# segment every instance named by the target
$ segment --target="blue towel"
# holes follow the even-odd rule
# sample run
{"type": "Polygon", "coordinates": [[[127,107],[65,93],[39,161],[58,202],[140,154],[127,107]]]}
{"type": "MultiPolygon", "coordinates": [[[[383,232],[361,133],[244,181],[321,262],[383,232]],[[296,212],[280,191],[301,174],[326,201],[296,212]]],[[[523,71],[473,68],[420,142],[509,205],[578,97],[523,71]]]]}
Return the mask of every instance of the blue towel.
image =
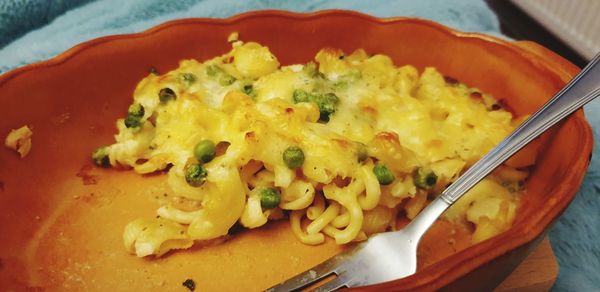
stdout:
{"type": "MultiPolygon", "coordinates": [[[[475,31],[501,36],[497,18],[482,0],[462,0],[446,1],[424,0],[417,1],[403,0],[374,1],[344,0],[327,1],[323,0],[296,1],[256,0],[243,1],[223,0],[189,0],[175,1],[153,0],[59,0],[55,1],[37,0],[0,0],[0,46],[6,45],[0,49],[0,73],[32,62],[50,58],[81,42],[104,35],[138,32],[169,20],[187,17],[225,17],[248,11],[262,9],[281,9],[302,12],[333,8],[350,9],[381,17],[400,16],[413,16],[433,20],[463,31],[475,31]]],[[[560,265],[559,277],[554,287],[555,291],[587,291],[598,290],[600,286],[600,154],[596,146],[590,170],[577,197],[556,224],[550,231],[550,238],[560,265]]],[[[594,128],[595,142],[600,136],[600,101],[595,101],[586,107],[587,117],[594,128]]]]}
{"type": "Polygon", "coordinates": [[[49,5],[47,1],[43,0],[0,0],[0,48],[9,42],[30,30],[40,27],[67,10],[77,6],[92,1],[90,0],[59,0],[53,1],[53,5],[49,5]]]}
{"type": "MultiPolygon", "coordinates": [[[[265,9],[281,9],[302,12],[333,8],[353,9],[381,17],[404,15],[438,20],[449,26],[465,31],[479,31],[499,35],[499,26],[495,15],[480,1],[452,1],[451,5],[443,5],[437,1],[399,1],[346,1],[342,0],[328,1],[323,0],[299,1],[256,0],[245,1],[223,0],[189,0],[175,1],[153,0],[101,0],[68,10],[62,15],[39,29],[27,33],[0,50],[0,73],[31,62],[50,58],[81,42],[98,37],[107,35],[139,32],[166,21],[179,18],[194,17],[225,17],[252,10],[265,9]]],[[[42,16],[42,8],[14,10],[15,13],[24,13],[17,17],[12,15],[11,19],[33,19],[42,16]]],[[[28,3],[29,6],[38,7],[42,5],[53,6],[52,1],[40,0],[0,0],[19,3],[28,3]]],[[[5,31],[15,35],[25,33],[20,26],[14,24],[14,28],[0,28],[0,46],[3,37],[1,32],[5,31]]],[[[12,13],[1,9],[12,9],[17,4],[9,5],[0,5],[0,16],[12,13]]],[[[82,2],[72,1],[61,1],[71,3],[74,7],[82,2]]],[[[44,20],[40,19],[36,26],[44,25],[44,20]]],[[[1,26],[6,21],[0,21],[1,26]]]]}

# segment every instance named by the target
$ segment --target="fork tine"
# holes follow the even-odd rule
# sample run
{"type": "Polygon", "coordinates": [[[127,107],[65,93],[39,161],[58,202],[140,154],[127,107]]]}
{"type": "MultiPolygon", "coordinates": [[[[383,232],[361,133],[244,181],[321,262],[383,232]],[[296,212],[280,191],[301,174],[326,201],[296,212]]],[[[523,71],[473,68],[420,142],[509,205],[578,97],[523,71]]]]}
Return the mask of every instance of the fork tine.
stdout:
{"type": "Polygon", "coordinates": [[[335,256],[330,259],[316,266],[285,281],[266,290],[266,292],[291,291],[295,290],[300,289],[318,281],[336,272],[336,270],[343,262],[342,258],[338,256],[335,256]]]}
{"type": "Polygon", "coordinates": [[[328,282],[321,286],[316,288],[313,292],[326,292],[333,291],[339,289],[343,287],[347,287],[348,279],[342,274],[341,274],[333,280],[329,282],[328,282]]]}

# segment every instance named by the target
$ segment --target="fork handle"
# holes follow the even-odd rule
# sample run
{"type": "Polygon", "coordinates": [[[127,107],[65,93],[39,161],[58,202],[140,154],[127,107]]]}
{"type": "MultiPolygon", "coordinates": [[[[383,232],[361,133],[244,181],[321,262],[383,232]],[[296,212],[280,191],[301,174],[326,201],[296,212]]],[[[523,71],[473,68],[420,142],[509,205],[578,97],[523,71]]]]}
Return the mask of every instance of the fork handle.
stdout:
{"type": "Polygon", "coordinates": [[[589,64],[560,91],[541,108],[517,128],[507,137],[477,162],[445,190],[415,218],[407,228],[416,233],[424,234],[441,214],[475,185],[497,167],[530,142],[561,120],[600,95],[600,52],[591,60],[589,64]]]}

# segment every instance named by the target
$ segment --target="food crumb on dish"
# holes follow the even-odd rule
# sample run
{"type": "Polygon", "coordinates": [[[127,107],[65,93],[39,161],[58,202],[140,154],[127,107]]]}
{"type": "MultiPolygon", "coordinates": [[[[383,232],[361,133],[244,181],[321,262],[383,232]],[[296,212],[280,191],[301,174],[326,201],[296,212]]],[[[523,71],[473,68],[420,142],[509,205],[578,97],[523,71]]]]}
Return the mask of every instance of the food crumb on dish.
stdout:
{"type": "Polygon", "coordinates": [[[31,139],[33,134],[32,130],[26,125],[16,129],[12,129],[7,136],[5,140],[5,146],[18,152],[21,158],[27,156],[31,149],[32,143],[31,139]]]}
{"type": "Polygon", "coordinates": [[[66,112],[54,117],[50,120],[53,125],[58,126],[64,124],[69,120],[71,115],[69,112],[66,112]]]}
{"type": "Polygon", "coordinates": [[[154,75],[158,75],[160,74],[156,67],[152,66],[151,66],[149,70],[150,73],[154,75]]]}
{"type": "Polygon", "coordinates": [[[190,290],[190,291],[194,291],[195,289],[195,284],[194,280],[190,279],[186,279],[182,284],[184,286],[190,290]]]}
{"type": "Polygon", "coordinates": [[[227,40],[229,43],[236,42],[239,40],[239,33],[237,32],[233,32],[231,33],[230,33],[227,39],[227,40]]]}
{"type": "Polygon", "coordinates": [[[98,182],[97,181],[95,177],[92,173],[93,167],[90,165],[84,165],[76,174],[76,176],[81,178],[84,185],[94,185],[98,182]]]}

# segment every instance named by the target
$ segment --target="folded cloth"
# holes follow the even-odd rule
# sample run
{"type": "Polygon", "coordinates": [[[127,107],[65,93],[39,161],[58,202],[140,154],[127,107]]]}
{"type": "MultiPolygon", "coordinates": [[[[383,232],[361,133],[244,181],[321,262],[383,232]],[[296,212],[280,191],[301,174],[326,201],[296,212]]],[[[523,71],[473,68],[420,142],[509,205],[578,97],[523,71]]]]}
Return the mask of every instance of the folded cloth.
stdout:
{"type": "Polygon", "coordinates": [[[57,16],[72,8],[91,1],[92,0],[64,0],[49,2],[45,0],[2,0],[0,3],[0,48],[16,38],[31,30],[46,24],[57,16]]]}
{"type": "MultiPolygon", "coordinates": [[[[474,31],[501,36],[498,21],[495,15],[486,5],[484,1],[472,0],[439,1],[433,0],[412,1],[408,0],[369,1],[351,0],[319,0],[299,1],[253,0],[245,1],[223,0],[187,0],[175,1],[153,0],[100,0],[78,6],[91,0],[0,0],[0,46],[19,35],[23,35],[0,49],[0,73],[29,63],[50,58],[83,41],[106,35],[138,32],[169,20],[187,17],[225,17],[248,11],[262,9],[280,9],[303,12],[334,8],[355,10],[381,17],[402,16],[413,16],[433,20],[463,31],[474,31]],[[23,34],[27,30],[35,27],[41,28],[23,34]],[[62,15],[55,17],[63,11],[62,15]]],[[[578,195],[549,234],[560,265],[560,273],[554,290],[585,291],[599,290],[600,284],[600,178],[600,150],[596,146],[589,172],[578,195]]],[[[595,142],[600,136],[600,101],[595,101],[586,107],[587,117],[594,128],[595,142]]]]}

